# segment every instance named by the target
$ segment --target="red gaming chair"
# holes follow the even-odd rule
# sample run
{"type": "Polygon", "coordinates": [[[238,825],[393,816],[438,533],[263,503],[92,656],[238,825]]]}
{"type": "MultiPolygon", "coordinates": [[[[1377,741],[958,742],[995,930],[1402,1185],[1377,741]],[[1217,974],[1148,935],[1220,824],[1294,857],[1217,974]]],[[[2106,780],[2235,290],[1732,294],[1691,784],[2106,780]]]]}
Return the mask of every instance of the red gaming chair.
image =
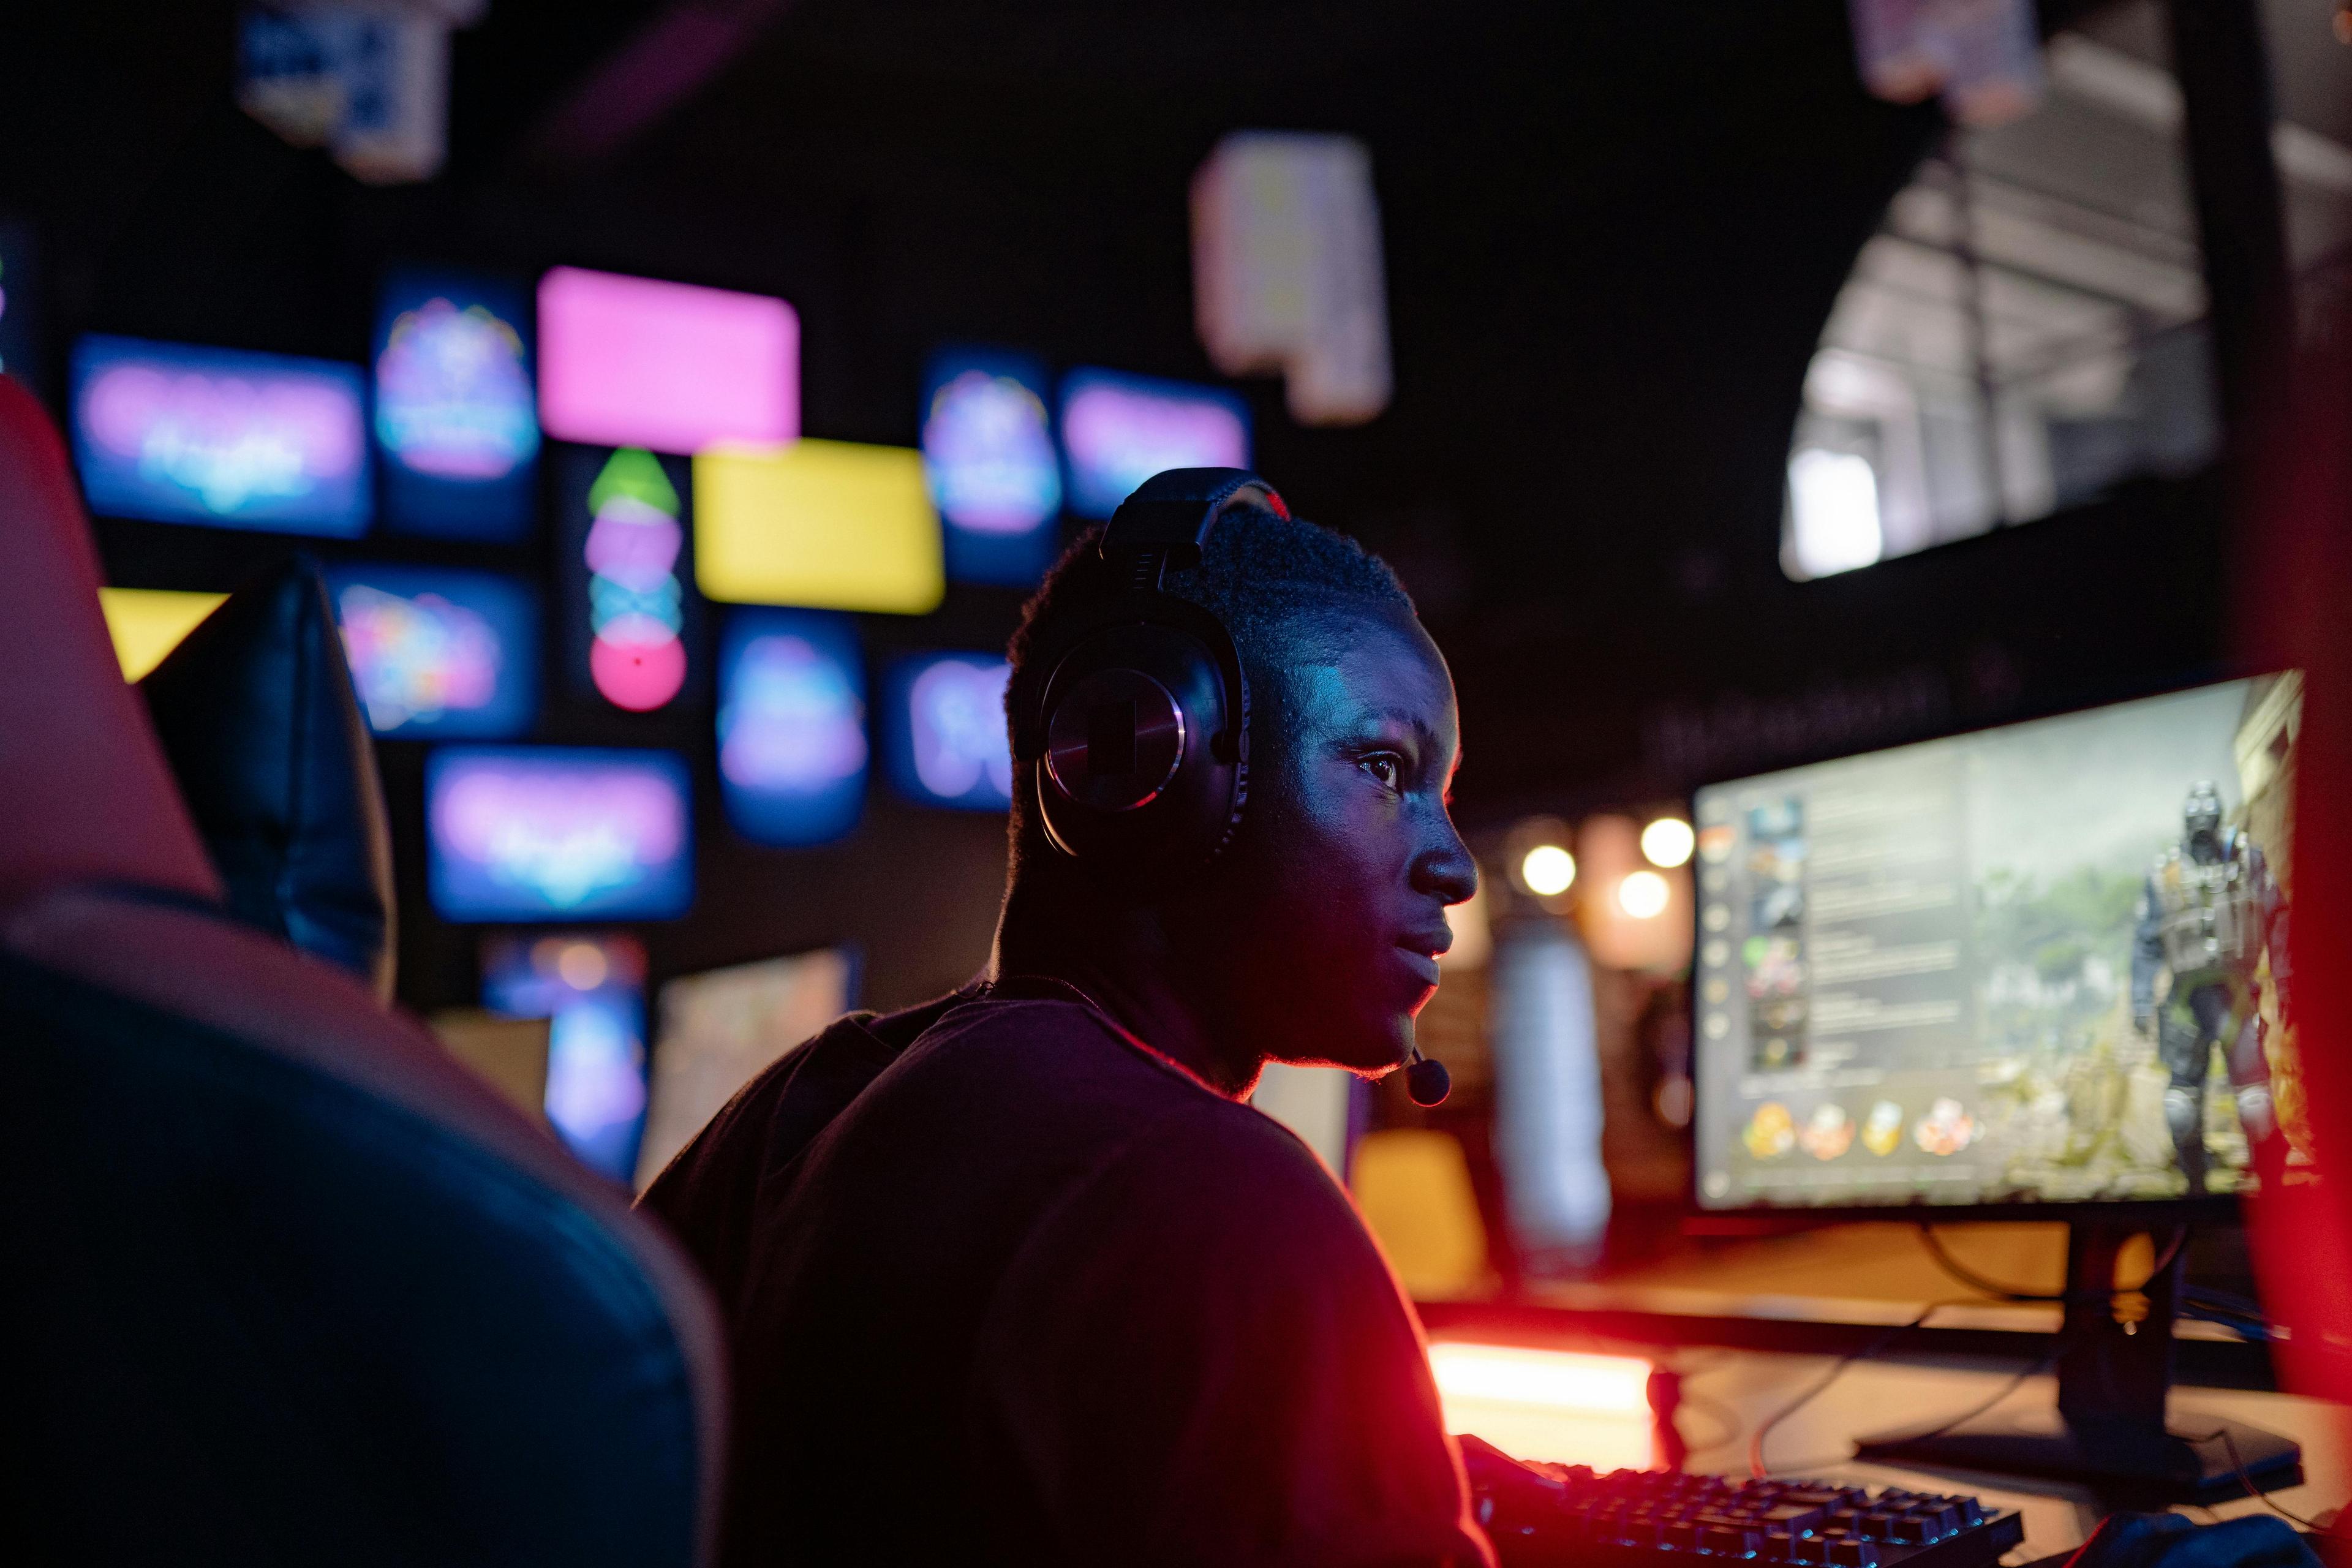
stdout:
{"type": "Polygon", "coordinates": [[[0,376],[0,1156],[10,1177],[0,1208],[0,1269],[8,1300],[0,1342],[0,1539],[40,1563],[691,1564],[702,1559],[714,1519],[723,1415],[715,1317],[679,1256],[612,1194],[351,974],[232,918],[135,693],[121,681],[99,611],[93,554],[57,437],[29,395],[0,376]]]}

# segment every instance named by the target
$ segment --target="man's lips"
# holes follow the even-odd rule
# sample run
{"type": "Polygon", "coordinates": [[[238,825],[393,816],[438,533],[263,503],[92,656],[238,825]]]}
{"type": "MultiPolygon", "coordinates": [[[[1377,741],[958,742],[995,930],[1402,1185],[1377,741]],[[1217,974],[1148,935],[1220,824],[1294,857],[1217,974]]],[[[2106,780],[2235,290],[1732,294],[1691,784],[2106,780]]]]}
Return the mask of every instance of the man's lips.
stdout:
{"type": "Polygon", "coordinates": [[[1406,967],[1428,984],[1433,986],[1440,983],[1440,969],[1435,958],[1432,955],[1402,946],[1396,949],[1406,967]]]}
{"type": "Polygon", "coordinates": [[[1450,929],[1441,928],[1434,931],[1413,934],[1398,939],[1394,944],[1396,950],[1404,956],[1410,967],[1428,984],[1433,986],[1439,983],[1440,973],[1437,957],[1450,948],[1453,940],[1450,929]]]}

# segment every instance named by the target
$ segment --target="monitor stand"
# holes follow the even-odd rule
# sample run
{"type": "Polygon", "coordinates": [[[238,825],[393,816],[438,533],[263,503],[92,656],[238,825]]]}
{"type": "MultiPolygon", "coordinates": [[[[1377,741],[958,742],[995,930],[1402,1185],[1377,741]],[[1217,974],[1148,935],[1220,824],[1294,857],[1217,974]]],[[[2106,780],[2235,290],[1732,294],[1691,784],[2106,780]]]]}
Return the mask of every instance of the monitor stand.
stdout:
{"type": "Polygon", "coordinates": [[[2143,1226],[2079,1221],[2071,1226],[2056,1408],[1968,1421],[1951,1430],[1912,1436],[1894,1432],[1860,1441],[1856,1458],[1875,1462],[1953,1468],[2077,1481],[2101,1488],[2129,1502],[2213,1501],[2244,1494],[2239,1465],[2262,1491],[2302,1481],[2299,1447],[2285,1436],[2189,1409],[2167,1412],[2173,1366],[2173,1318],[2185,1260],[2179,1255],[2144,1288],[2149,1311],[2142,1322],[2120,1322],[2109,1299],[2118,1250],[2143,1226]]]}

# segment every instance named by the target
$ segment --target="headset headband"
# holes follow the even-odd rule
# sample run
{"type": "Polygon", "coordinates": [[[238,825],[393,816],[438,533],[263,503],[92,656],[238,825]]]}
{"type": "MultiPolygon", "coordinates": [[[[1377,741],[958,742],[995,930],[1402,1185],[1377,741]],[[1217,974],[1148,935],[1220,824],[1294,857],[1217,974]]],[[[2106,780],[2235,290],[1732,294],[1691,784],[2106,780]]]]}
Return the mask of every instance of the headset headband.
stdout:
{"type": "Polygon", "coordinates": [[[1201,468],[1165,470],[1146,480],[1120,504],[1105,528],[1097,549],[1122,591],[1090,612],[1074,617],[1042,646],[1032,649],[1010,695],[1015,760],[1034,762],[1045,752],[1045,718],[1054,676],[1071,649],[1108,627],[1130,624],[1160,625],[1190,636],[1211,652],[1233,697],[1225,723],[1213,739],[1216,754],[1228,763],[1243,753],[1245,744],[1245,683],[1230,635],[1212,612],[1164,590],[1165,572],[1196,567],[1216,521],[1235,508],[1258,508],[1286,520],[1292,514],[1274,487],[1255,474],[1239,468],[1201,468]]]}
{"type": "Polygon", "coordinates": [[[1119,505],[1106,528],[1098,550],[1128,589],[1160,592],[1165,571],[1196,567],[1214,522],[1234,507],[1256,507],[1286,520],[1291,513],[1269,483],[1243,468],[1199,468],[1165,470],[1146,480],[1119,505]]]}

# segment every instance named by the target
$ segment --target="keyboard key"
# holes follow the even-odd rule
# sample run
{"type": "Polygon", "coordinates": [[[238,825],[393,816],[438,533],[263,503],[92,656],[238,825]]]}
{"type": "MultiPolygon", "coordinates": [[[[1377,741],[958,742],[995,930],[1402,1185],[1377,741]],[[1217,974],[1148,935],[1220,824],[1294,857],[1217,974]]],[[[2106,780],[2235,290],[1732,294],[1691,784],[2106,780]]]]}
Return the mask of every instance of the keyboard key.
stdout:
{"type": "Polygon", "coordinates": [[[1700,1540],[1702,1549],[1719,1555],[1748,1556],[1755,1552],[1757,1544],[1755,1532],[1747,1529],[1723,1525],[1710,1525],[1702,1529],[1700,1540]]]}

